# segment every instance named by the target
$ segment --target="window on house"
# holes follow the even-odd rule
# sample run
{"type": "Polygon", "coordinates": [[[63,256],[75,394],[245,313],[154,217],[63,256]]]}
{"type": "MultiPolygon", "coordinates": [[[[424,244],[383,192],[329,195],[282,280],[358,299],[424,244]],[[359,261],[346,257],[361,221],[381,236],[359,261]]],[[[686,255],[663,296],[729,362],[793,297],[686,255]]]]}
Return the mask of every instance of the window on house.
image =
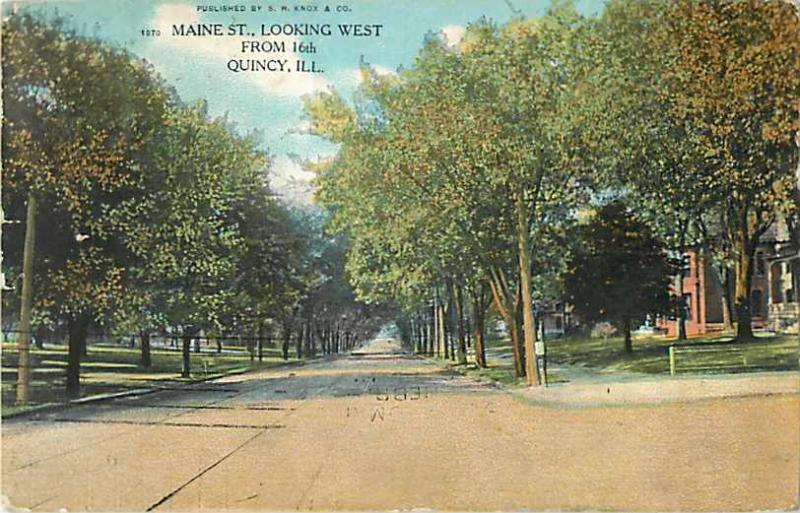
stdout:
{"type": "Polygon", "coordinates": [[[751,292],[751,312],[752,316],[757,317],[761,317],[763,314],[763,294],[761,290],[756,289],[751,292]]]}
{"type": "Polygon", "coordinates": [[[693,319],[692,310],[692,298],[691,294],[683,294],[683,298],[685,317],[686,321],[690,321],[693,319]]]}
{"type": "Polygon", "coordinates": [[[765,257],[763,252],[760,251],[756,253],[755,266],[755,273],[760,276],[766,275],[766,264],[765,257]]]}
{"type": "Polygon", "coordinates": [[[784,296],[786,301],[791,303],[795,301],[794,294],[794,290],[791,288],[789,288],[785,290],[785,296],[784,296]]]}
{"type": "Polygon", "coordinates": [[[690,276],[691,264],[691,255],[687,254],[683,254],[682,257],[681,268],[682,266],[682,272],[684,276],[690,276]]]}

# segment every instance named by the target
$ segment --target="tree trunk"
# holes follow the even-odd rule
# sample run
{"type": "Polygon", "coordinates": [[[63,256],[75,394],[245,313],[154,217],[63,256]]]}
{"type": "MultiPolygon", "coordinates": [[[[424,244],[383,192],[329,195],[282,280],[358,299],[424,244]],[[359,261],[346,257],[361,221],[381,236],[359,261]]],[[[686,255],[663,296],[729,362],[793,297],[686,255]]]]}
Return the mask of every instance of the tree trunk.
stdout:
{"type": "Polygon", "coordinates": [[[445,312],[443,323],[445,329],[444,334],[444,354],[443,356],[445,360],[450,360],[450,354],[451,340],[452,332],[449,320],[449,315],[447,315],[449,307],[445,312]]]}
{"type": "Polygon", "coordinates": [[[536,332],[534,322],[531,287],[530,230],[527,210],[524,205],[524,199],[521,189],[516,197],[517,228],[519,271],[523,317],[526,381],[528,385],[537,385],[541,383],[535,352],[536,332]]]}
{"type": "Polygon", "coordinates": [[[485,305],[483,301],[483,290],[479,289],[473,293],[473,338],[474,344],[476,365],[480,368],[486,368],[486,360],[484,344],[485,316],[485,305]]]}
{"type": "Polygon", "coordinates": [[[518,318],[519,309],[517,308],[518,296],[514,297],[511,294],[506,281],[501,271],[497,269],[493,269],[491,275],[490,286],[494,303],[496,308],[503,319],[509,334],[514,364],[515,376],[517,378],[524,376],[524,366],[522,362],[522,356],[520,353],[520,334],[518,318]]]}
{"type": "Polygon", "coordinates": [[[446,337],[445,314],[444,307],[439,300],[437,307],[437,342],[436,355],[437,357],[446,358],[446,337]]]}
{"type": "Polygon", "coordinates": [[[305,343],[305,352],[307,358],[313,358],[315,355],[313,325],[308,318],[305,325],[305,334],[306,338],[305,343]]]}
{"type": "Polygon", "coordinates": [[[517,346],[517,351],[521,373],[520,377],[527,377],[527,370],[525,365],[526,357],[524,338],[524,326],[522,304],[520,297],[518,295],[517,302],[517,306],[515,310],[515,314],[514,321],[515,325],[514,332],[516,334],[517,346]]]}
{"type": "Polygon", "coordinates": [[[687,306],[684,297],[684,291],[683,284],[684,280],[683,261],[683,255],[675,279],[675,287],[678,300],[678,313],[676,321],[677,335],[677,340],[686,340],[686,316],[687,306]]]}
{"type": "Polygon", "coordinates": [[[315,342],[314,340],[315,350],[316,354],[320,354],[324,355],[325,353],[324,347],[325,343],[324,338],[324,328],[321,328],[318,324],[314,323],[315,337],[315,342]]]}
{"type": "Polygon", "coordinates": [[[35,245],[35,227],[36,201],[34,196],[29,193],[27,198],[26,215],[26,229],[24,242],[22,287],[18,347],[17,385],[16,394],[16,404],[21,405],[26,404],[30,398],[30,342],[31,334],[30,330],[33,290],[33,269],[35,245]]]}
{"type": "Polygon", "coordinates": [[[632,346],[631,327],[631,321],[629,317],[625,317],[623,320],[624,346],[625,352],[628,354],[632,354],[633,350],[632,346]]]}
{"type": "Polygon", "coordinates": [[[433,310],[429,309],[427,313],[426,319],[427,323],[426,328],[427,339],[426,350],[426,354],[430,356],[434,355],[435,328],[435,316],[433,310]]]}
{"type": "Polygon", "coordinates": [[[296,356],[298,360],[302,359],[304,354],[303,346],[304,336],[304,328],[302,322],[300,322],[299,325],[296,343],[296,356]]]}
{"type": "Polygon", "coordinates": [[[421,318],[421,326],[420,326],[422,338],[422,350],[420,354],[427,355],[429,351],[429,340],[428,327],[429,329],[428,314],[424,312],[421,318]]]}
{"type": "Polygon", "coordinates": [[[722,278],[722,293],[721,297],[723,322],[723,329],[725,333],[734,333],[733,316],[733,304],[731,290],[731,269],[726,266],[721,270],[722,278]]]}
{"type": "MultiPolygon", "coordinates": [[[[452,361],[456,361],[455,348],[455,342],[457,335],[458,327],[456,319],[455,307],[455,303],[452,299],[448,301],[447,305],[445,321],[447,347],[449,351],[447,357],[452,361]]],[[[446,291],[450,287],[446,287],[446,291]]]]}
{"type": "Polygon", "coordinates": [[[284,329],[282,347],[282,356],[284,360],[288,360],[291,335],[292,330],[291,325],[287,323],[288,324],[284,324],[284,329]]]}
{"type": "Polygon", "coordinates": [[[144,330],[140,332],[141,350],[141,356],[140,363],[142,367],[149,368],[151,365],[150,331],[144,330]]]}
{"type": "Polygon", "coordinates": [[[440,300],[439,305],[439,341],[436,350],[436,355],[446,359],[448,357],[447,340],[447,325],[445,322],[445,310],[444,306],[440,300]]]}
{"type": "Polygon", "coordinates": [[[263,361],[263,350],[264,334],[265,328],[263,324],[259,325],[257,344],[258,359],[259,363],[263,361]]]}
{"type": "Polygon", "coordinates": [[[190,358],[191,344],[193,333],[192,329],[184,329],[182,336],[182,369],[181,376],[184,378],[191,378],[191,362],[190,358]]]}
{"type": "MultiPolygon", "coordinates": [[[[684,279],[685,275],[684,264],[686,244],[686,231],[688,228],[688,223],[680,220],[678,228],[680,232],[679,239],[679,245],[680,263],[678,267],[678,272],[675,279],[676,280],[675,287],[678,298],[678,302],[679,306],[677,320],[677,340],[686,340],[687,336],[686,331],[686,320],[687,306],[684,297],[684,279]]],[[[697,256],[695,253],[695,265],[698,265],[697,256]]]]}
{"type": "Polygon", "coordinates": [[[749,340],[753,339],[751,307],[750,295],[751,289],[753,268],[752,268],[755,246],[754,244],[744,243],[740,246],[740,252],[736,260],[735,271],[735,285],[734,296],[736,311],[736,337],[740,340],[749,340]]]}
{"type": "Polygon", "coordinates": [[[44,349],[43,340],[44,342],[44,334],[46,330],[44,326],[39,326],[36,331],[36,336],[34,340],[35,347],[38,349],[44,349]]]}
{"type": "Polygon", "coordinates": [[[459,365],[467,365],[467,352],[465,339],[464,318],[463,295],[461,287],[457,284],[453,283],[451,288],[452,292],[452,302],[454,306],[455,322],[457,329],[455,330],[458,344],[457,348],[458,362],[459,365]]]}
{"type": "Polygon", "coordinates": [[[66,379],[66,393],[69,398],[76,398],[80,396],[80,370],[82,355],[81,356],[82,349],[86,344],[86,340],[90,318],[84,315],[69,321],[68,330],[68,361],[66,379]]]}
{"type": "Polygon", "coordinates": [[[416,316],[417,322],[417,334],[418,338],[417,351],[418,354],[424,354],[425,350],[425,337],[424,333],[425,329],[425,320],[423,315],[419,314],[416,316]]]}
{"type": "Polygon", "coordinates": [[[419,347],[419,343],[417,335],[417,329],[415,320],[413,316],[408,320],[409,338],[409,347],[414,353],[418,353],[419,347]]]}

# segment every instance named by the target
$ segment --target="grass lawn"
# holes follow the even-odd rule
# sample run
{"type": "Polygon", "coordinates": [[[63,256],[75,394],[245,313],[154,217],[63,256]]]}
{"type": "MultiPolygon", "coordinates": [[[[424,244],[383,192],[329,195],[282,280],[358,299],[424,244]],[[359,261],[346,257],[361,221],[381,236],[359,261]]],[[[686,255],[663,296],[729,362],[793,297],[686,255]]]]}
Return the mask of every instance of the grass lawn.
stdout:
{"type": "MultiPolygon", "coordinates": [[[[800,351],[800,338],[796,335],[775,335],[771,336],[759,336],[752,343],[732,343],[731,336],[717,336],[693,338],[683,343],[685,347],[679,348],[676,354],[678,371],[707,373],[763,371],[768,370],[797,370],[800,351]]],[[[634,339],[632,354],[625,354],[622,338],[596,339],[582,339],[574,338],[552,339],[548,340],[548,355],[551,362],[586,366],[602,373],[627,372],[654,374],[669,374],[668,347],[677,341],[663,337],[634,339]]]]}
{"type": "MultiPolygon", "coordinates": [[[[560,364],[584,369],[588,372],[606,375],[628,373],[670,375],[668,348],[676,340],[659,337],[635,339],[633,345],[633,354],[625,354],[622,338],[596,339],[568,337],[559,339],[551,338],[547,340],[548,358],[548,383],[564,382],[569,379],[568,372],[550,369],[560,364]]],[[[800,338],[796,335],[777,335],[773,336],[759,336],[753,343],[731,343],[732,336],[714,336],[690,339],[686,343],[687,347],[678,349],[676,353],[677,374],[695,374],[734,373],[764,371],[797,370],[800,353],[800,338]]],[[[492,380],[507,386],[522,385],[514,378],[510,344],[507,338],[494,338],[487,341],[488,369],[478,369],[470,363],[465,371],[468,375],[492,380]]]]}
{"type": "MultiPolygon", "coordinates": [[[[185,382],[214,376],[237,369],[262,368],[285,363],[278,348],[264,347],[264,360],[251,362],[249,353],[242,351],[218,354],[212,353],[191,353],[191,379],[180,378],[182,359],[181,351],[157,349],[151,351],[152,365],[147,368],[140,366],[140,350],[116,345],[89,345],[88,354],[81,363],[81,396],[84,397],[146,387],[160,381],[163,387],[170,383],[185,382]]],[[[31,379],[33,405],[62,402],[67,400],[65,393],[65,376],[67,364],[67,351],[63,345],[46,345],[44,349],[31,348],[33,371],[31,379]]],[[[14,343],[2,343],[2,414],[6,415],[25,409],[14,406],[16,387],[18,354],[14,343]]]]}

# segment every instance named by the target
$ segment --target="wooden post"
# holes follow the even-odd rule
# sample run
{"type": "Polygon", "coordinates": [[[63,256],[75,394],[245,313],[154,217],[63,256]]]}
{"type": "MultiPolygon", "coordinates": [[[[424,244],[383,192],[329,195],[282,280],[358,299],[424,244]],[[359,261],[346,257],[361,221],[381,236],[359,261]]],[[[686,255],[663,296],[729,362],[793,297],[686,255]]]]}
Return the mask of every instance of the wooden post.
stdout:
{"type": "Polygon", "coordinates": [[[30,325],[32,304],[33,268],[33,263],[35,244],[35,217],[36,201],[33,195],[29,193],[27,202],[26,223],[26,230],[24,242],[23,269],[19,338],[18,343],[18,361],[17,372],[18,376],[16,394],[16,404],[21,405],[28,403],[30,392],[30,349],[31,329],[30,325]]]}
{"type": "Polygon", "coordinates": [[[669,348],[669,357],[670,371],[670,375],[673,376],[676,374],[675,349],[675,345],[670,345],[669,348]]]}

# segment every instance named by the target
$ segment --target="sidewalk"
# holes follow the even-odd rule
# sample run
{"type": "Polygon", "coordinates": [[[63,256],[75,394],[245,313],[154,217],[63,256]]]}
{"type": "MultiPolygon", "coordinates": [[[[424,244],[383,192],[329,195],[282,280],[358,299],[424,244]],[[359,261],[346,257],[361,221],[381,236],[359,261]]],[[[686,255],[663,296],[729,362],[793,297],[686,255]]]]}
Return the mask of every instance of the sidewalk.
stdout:
{"type": "Polygon", "coordinates": [[[514,390],[514,393],[527,400],[539,403],[559,404],[577,406],[646,404],[672,402],[688,402],[713,399],[776,395],[800,395],[800,373],[792,371],[782,372],[720,375],[716,376],[654,376],[633,381],[628,380],[618,381],[560,383],[546,387],[534,387],[514,390]]]}

